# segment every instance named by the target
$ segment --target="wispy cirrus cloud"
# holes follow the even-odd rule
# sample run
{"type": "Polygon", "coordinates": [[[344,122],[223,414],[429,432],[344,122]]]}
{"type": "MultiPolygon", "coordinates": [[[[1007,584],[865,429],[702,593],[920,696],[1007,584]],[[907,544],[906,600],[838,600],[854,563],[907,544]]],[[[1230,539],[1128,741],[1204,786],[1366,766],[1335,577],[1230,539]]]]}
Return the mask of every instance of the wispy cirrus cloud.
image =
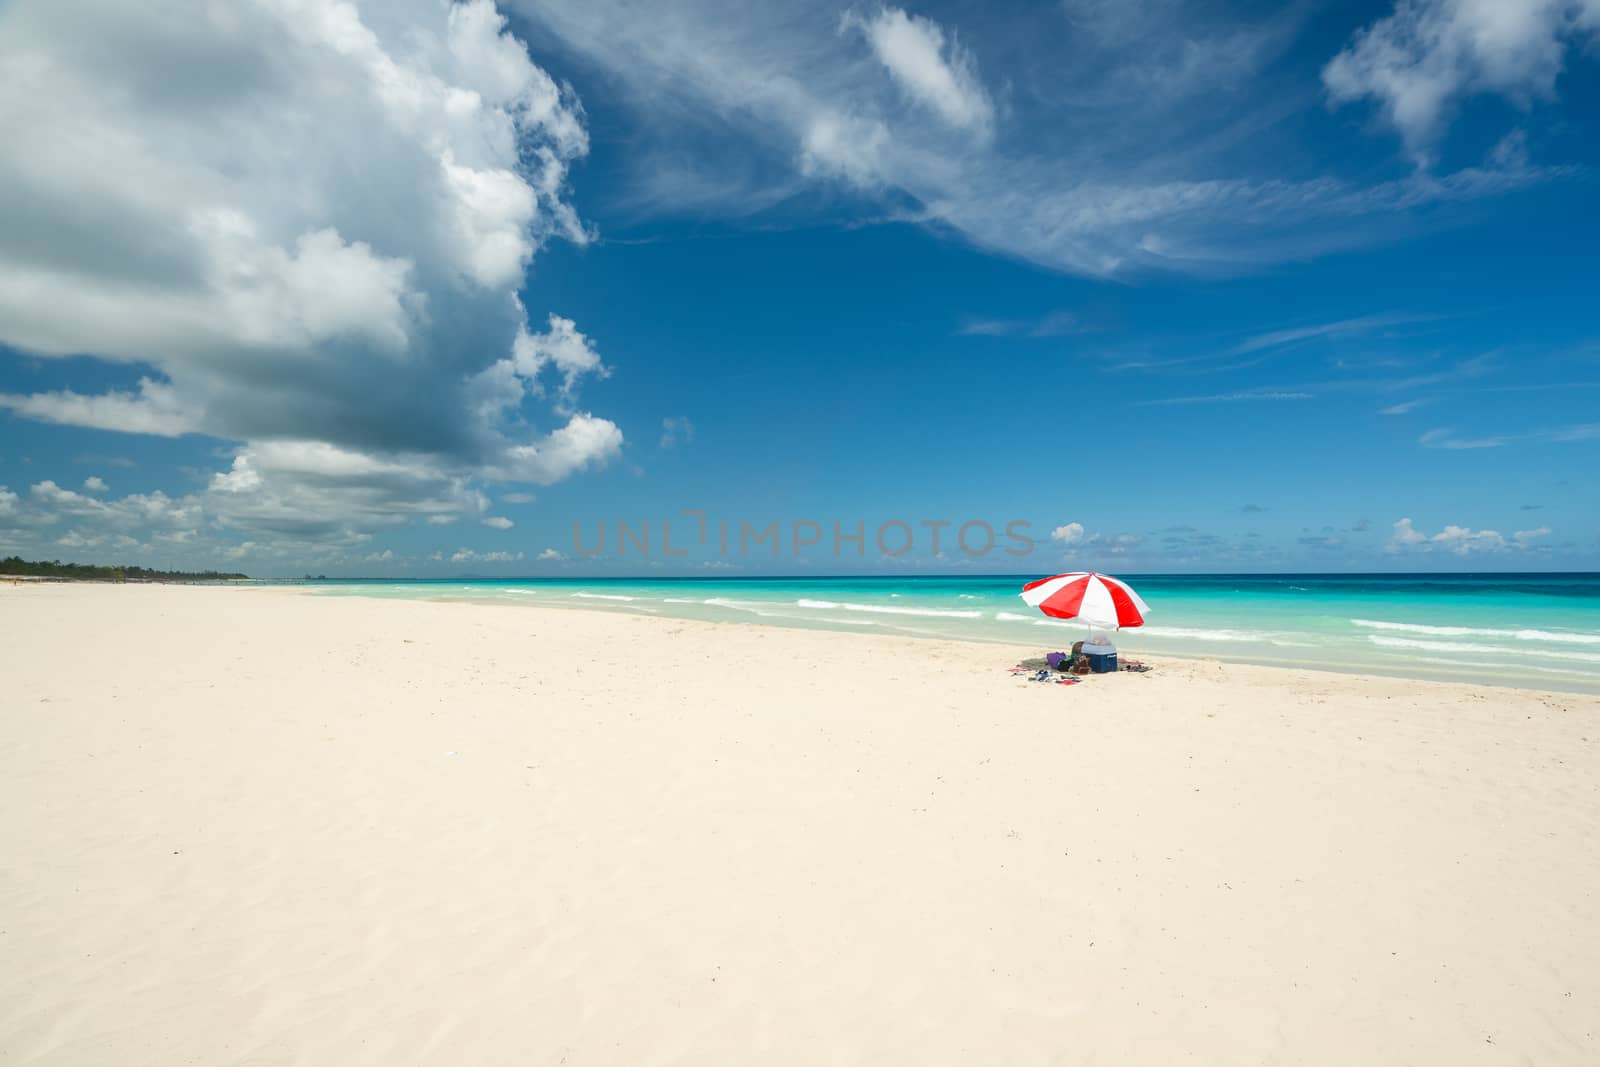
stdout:
{"type": "Polygon", "coordinates": [[[989,318],[968,319],[958,328],[957,333],[964,336],[1014,337],[1036,339],[1071,335],[1091,332],[1091,328],[1076,313],[1064,310],[1051,312],[1036,318],[999,319],[989,318]]]}
{"type": "Polygon", "coordinates": [[[1231,351],[1235,354],[1246,354],[1262,350],[1279,348],[1319,339],[1337,340],[1370,334],[1388,327],[1431,321],[1435,316],[1403,314],[1386,314],[1360,317],[1272,331],[1255,335],[1236,345],[1231,351]]]}
{"type": "Polygon", "coordinates": [[[1423,433],[1418,439],[1418,443],[1426,448],[1457,450],[1470,450],[1496,448],[1508,443],[1513,439],[1503,436],[1495,436],[1468,438],[1459,437],[1452,428],[1436,428],[1423,433]]]}
{"type": "Polygon", "coordinates": [[[1570,443],[1600,440],[1600,422],[1516,433],[1471,437],[1458,436],[1455,430],[1448,428],[1438,428],[1426,431],[1417,442],[1426,448],[1456,450],[1469,450],[1495,448],[1521,443],[1570,443]]]}
{"type": "Polygon", "coordinates": [[[662,419],[662,430],[658,445],[662,449],[673,449],[681,445],[688,445],[694,441],[695,429],[693,422],[687,416],[669,416],[662,419]]]}
{"type": "Polygon", "coordinates": [[[875,55],[902,89],[912,99],[929,108],[951,126],[989,137],[994,119],[994,107],[978,73],[975,58],[951,34],[930,18],[911,15],[896,7],[882,7],[872,16],[849,11],[842,20],[841,31],[859,31],[869,42],[875,55]]]}
{"type": "MultiPolygon", "coordinates": [[[[1289,379],[1238,390],[1140,400],[1139,406],[1188,405],[1254,401],[1310,400],[1366,393],[1382,399],[1396,393],[1426,390],[1429,395],[1380,406],[1377,413],[1387,416],[1406,415],[1450,397],[1467,397],[1490,393],[1555,391],[1583,393],[1600,387],[1600,382],[1585,380],[1550,382],[1506,381],[1504,373],[1525,358],[1522,352],[1493,349],[1470,356],[1449,358],[1440,352],[1427,352],[1406,360],[1368,361],[1348,368],[1354,372],[1334,377],[1289,379]],[[1392,363],[1398,368],[1431,364],[1437,368],[1414,374],[1374,373],[1392,363]]],[[[1176,376],[1221,375],[1258,364],[1260,358],[1230,363],[1226,354],[1210,350],[1187,356],[1164,358],[1138,357],[1109,362],[1118,371],[1164,372],[1176,376]]],[[[1591,431],[1589,423],[1522,434],[1483,435],[1476,438],[1461,438],[1448,428],[1430,430],[1422,443],[1437,448],[1485,448],[1522,441],[1560,441],[1587,440],[1591,431]]],[[[1432,321],[1433,316],[1406,316],[1406,321],[1432,321]]],[[[1341,360],[1335,360],[1335,369],[1340,369],[1341,360]]]]}
{"type": "Polygon", "coordinates": [[[1271,389],[1257,389],[1213,394],[1152,399],[1139,402],[1140,406],[1174,406],[1224,403],[1301,401],[1314,399],[1316,394],[1300,391],[1286,391],[1271,389]]]}
{"type": "Polygon", "coordinates": [[[1392,416],[1398,416],[1407,414],[1425,405],[1429,401],[1422,399],[1417,399],[1388,406],[1379,410],[1379,415],[1392,416]]]}
{"type": "Polygon", "coordinates": [[[688,0],[665,7],[600,0],[509,0],[559,46],[619,87],[636,120],[630,205],[643,214],[745,219],[765,211],[785,219],[808,218],[850,196],[866,215],[922,224],[997,253],[1084,276],[1235,271],[1387,238],[1382,221],[1427,207],[1497,195],[1551,178],[1554,172],[1508,156],[1442,175],[1420,174],[1374,183],[1358,172],[1297,175],[1275,169],[1269,149],[1258,154],[1262,166],[1239,167],[1241,144],[1269,145],[1282,118],[1317,99],[1273,68],[1294,42],[1306,15],[1298,8],[1262,21],[1173,6],[1072,4],[1056,19],[1031,8],[987,8],[960,24],[887,6],[846,14],[843,48],[838,10],[827,5],[727,5],[724,0],[688,0]],[[998,62],[1004,56],[1005,107],[995,106],[998,62]]]}

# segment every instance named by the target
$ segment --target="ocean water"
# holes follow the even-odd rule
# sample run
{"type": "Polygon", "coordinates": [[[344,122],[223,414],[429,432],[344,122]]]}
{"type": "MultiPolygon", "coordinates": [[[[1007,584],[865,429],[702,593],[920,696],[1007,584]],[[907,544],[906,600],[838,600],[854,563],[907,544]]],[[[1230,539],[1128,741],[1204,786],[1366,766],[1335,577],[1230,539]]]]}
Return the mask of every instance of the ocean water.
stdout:
{"type": "MultiPolygon", "coordinates": [[[[1157,657],[1164,654],[1229,661],[1600,693],[1600,573],[1570,574],[1125,576],[1152,608],[1145,626],[1112,635],[1124,655],[1157,657]]],[[[324,595],[461,599],[856,632],[987,641],[1047,650],[1067,647],[1087,631],[1080,623],[1047,619],[1018,599],[1024,576],[626,580],[502,579],[433,581],[335,581],[304,583],[324,595]]]]}

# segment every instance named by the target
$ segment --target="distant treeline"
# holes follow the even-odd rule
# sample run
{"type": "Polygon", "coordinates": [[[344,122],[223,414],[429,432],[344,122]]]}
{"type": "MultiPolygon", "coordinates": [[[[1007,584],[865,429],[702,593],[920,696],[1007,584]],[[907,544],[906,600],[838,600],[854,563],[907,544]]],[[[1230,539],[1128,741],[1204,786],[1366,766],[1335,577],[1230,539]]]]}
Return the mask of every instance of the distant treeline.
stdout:
{"type": "Polygon", "coordinates": [[[248,575],[213,571],[191,572],[154,570],[136,566],[107,566],[51,561],[30,562],[13,555],[0,561],[0,575],[106,581],[200,581],[246,579],[248,575]]]}

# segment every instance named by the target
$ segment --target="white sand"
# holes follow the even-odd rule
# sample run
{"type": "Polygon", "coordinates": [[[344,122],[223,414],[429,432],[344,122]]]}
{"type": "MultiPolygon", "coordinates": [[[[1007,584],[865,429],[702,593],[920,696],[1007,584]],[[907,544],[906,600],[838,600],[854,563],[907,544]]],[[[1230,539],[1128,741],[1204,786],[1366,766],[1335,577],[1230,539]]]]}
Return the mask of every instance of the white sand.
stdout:
{"type": "Polygon", "coordinates": [[[1004,648],[537,609],[313,597],[280,590],[39,585],[0,588],[6,654],[0,685],[0,1063],[109,1065],[872,1064],[1600,1064],[1600,701],[1586,697],[1186,662],[1061,688],[1013,680],[1004,648]]]}

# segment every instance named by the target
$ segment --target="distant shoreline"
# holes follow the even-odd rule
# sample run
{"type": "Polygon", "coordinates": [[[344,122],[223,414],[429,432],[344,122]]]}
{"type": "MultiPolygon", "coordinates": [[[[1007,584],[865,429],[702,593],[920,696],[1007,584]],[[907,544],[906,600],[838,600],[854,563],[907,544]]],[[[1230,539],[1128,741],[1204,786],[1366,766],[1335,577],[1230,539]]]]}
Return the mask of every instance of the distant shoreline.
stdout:
{"type": "Polygon", "coordinates": [[[50,560],[26,560],[14,554],[0,559],[0,575],[14,580],[29,579],[62,580],[96,580],[110,583],[160,581],[192,582],[197,581],[226,581],[249,580],[243,572],[166,570],[126,563],[108,564],[91,564],[50,560]]]}
{"type": "Polygon", "coordinates": [[[246,577],[196,578],[162,578],[132,577],[120,579],[103,577],[87,577],[52,575],[33,575],[0,573],[0,581],[12,582],[89,584],[128,585],[181,585],[224,584],[233,585],[250,583],[263,584],[274,580],[246,577]]]}

